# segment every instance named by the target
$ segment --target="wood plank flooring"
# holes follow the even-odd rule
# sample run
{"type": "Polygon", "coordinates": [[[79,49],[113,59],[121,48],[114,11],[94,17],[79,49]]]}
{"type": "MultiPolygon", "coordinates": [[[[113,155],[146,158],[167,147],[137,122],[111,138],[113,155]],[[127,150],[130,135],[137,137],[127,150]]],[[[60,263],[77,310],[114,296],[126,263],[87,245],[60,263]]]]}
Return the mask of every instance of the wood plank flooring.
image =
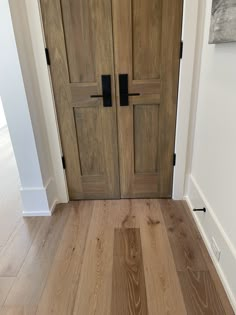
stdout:
{"type": "Polygon", "coordinates": [[[72,202],[67,205],[59,205],[52,218],[36,218],[20,219],[9,240],[0,251],[0,315],[112,315],[203,315],[234,314],[204,245],[184,202],[177,202],[169,200],[110,200],[105,201],[90,201],[72,202]]]}
{"type": "Polygon", "coordinates": [[[138,229],[115,229],[113,264],[112,282],[113,280],[112,289],[112,293],[111,314],[116,315],[122,314],[126,315],[133,314],[148,314],[145,279],[143,263],[140,230],[138,229]]]}

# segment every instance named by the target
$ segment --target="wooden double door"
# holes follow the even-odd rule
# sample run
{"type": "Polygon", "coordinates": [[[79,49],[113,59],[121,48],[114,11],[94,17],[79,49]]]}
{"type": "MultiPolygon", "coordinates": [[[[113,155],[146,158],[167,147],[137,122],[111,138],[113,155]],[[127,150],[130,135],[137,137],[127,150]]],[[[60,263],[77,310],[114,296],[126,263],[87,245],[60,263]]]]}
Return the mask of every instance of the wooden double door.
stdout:
{"type": "Polygon", "coordinates": [[[173,165],[179,61],[182,12],[182,0],[41,0],[41,8],[47,46],[50,54],[50,66],[63,151],[65,160],[70,200],[81,199],[171,197],[172,191],[173,165]]]}

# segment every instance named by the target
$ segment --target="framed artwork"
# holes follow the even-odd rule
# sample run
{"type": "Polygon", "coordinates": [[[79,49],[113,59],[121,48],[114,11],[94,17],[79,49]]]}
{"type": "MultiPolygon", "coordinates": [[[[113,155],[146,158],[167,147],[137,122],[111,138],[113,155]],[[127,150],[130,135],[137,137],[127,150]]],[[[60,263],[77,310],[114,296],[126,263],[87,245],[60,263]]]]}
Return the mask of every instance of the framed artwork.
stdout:
{"type": "Polygon", "coordinates": [[[212,5],[211,23],[209,41],[210,44],[214,44],[232,42],[236,42],[236,0],[213,0],[212,5]]]}

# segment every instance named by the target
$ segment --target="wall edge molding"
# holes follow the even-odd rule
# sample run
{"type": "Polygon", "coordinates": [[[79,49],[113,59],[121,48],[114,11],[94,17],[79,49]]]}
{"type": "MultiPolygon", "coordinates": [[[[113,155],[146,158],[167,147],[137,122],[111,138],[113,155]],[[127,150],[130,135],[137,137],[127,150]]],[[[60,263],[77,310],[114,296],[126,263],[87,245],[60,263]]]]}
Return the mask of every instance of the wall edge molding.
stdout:
{"type": "Polygon", "coordinates": [[[58,201],[59,200],[55,199],[52,204],[50,208],[51,212],[50,210],[52,216],[52,214],[53,214],[55,210],[58,203],[58,201]]]}

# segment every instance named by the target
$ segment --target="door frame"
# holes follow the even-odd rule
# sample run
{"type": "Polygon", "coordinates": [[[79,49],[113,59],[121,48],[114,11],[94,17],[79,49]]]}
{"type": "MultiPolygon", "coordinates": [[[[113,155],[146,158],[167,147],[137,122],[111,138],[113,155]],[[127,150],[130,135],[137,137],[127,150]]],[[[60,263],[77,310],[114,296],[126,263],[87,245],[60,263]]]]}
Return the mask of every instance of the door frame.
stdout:
{"type": "MultiPolygon", "coordinates": [[[[187,169],[187,164],[189,153],[189,123],[194,100],[192,96],[192,85],[194,76],[195,46],[197,34],[198,1],[194,2],[190,0],[184,0],[182,39],[184,43],[183,56],[180,63],[179,90],[177,108],[177,117],[175,143],[176,165],[174,169],[173,186],[173,191],[172,198],[178,200],[183,199],[185,192],[185,181],[187,169]]],[[[25,28],[30,31],[36,69],[37,75],[39,82],[43,82],[43,85],[47,92],[47,100],[41,87],[38,92],[44,104],[43,109],[47,135],[51,151],[48,155],[50,159],[56,158],[57,162],[54,166],[57,175],[57,179],[54,184],[59,190],[64,192],[64,197],[59,201],[64,202],[68,202],[68,195],[65,175],[61,176],[64,172],[61,162],[61,151],[57,148],[61,148],[61,143],[58,128],[54,100],[54,96],[51,83],[51,76],[46,61],[44,51],[45,43],[45,39],[40,10],[39,0],[24,0],[27,11],[28,23],[22,23],[20,28],[17,29],[18,36],[25,33],[25,28]]],[[[26,53],[23,47],[18,47],[18,51],[22,54],[26,53]]],[[[24,87],[27,91],[27,86],[24,87]]]]}

